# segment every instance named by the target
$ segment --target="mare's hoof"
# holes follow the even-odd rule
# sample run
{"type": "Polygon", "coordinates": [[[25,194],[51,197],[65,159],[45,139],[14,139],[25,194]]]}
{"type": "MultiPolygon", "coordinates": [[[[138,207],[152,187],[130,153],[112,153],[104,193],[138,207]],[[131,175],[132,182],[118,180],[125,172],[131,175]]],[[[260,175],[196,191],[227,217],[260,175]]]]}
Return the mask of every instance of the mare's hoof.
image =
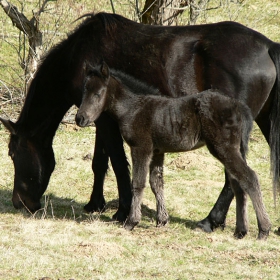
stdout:
{"type": "Polygon", "coordinates": [[[118,209],[116,213],[113,215],[112,219],[122,223],[125,222],[129,214],[129,208],[128,210],[122,209],[118,209]]]}
{"type": "Polygon", "coordinates": [[[247,231],[235,231],[234,236],[236,239],[240,239],[244,238],[245,235],[247,235],[247,231]]]}
{"type": "Polygon", "coordinates": [[[93,201],[89,201],[89,203],[84,206],[84,210],[89,213],[96,212],[103,212],[105,209],[105,204],[106,206],[105,200],[101,200],[101,201],[97,203],[93,201]]]}
{"type": "Polygon", "coordinates": [[[124,228],[127,230],[132,231],[134,228],[138,223],[139,222],[132,222],[128,221],[124,224],[124,228]]]}
{"type": "Polygon", "coordinates": [[[197,223],[196,228],[196,229],[201,230],[205,232],[209,233],[213,232],[214,228],[209,218],[206,218],[201,221],[197,223]]]}

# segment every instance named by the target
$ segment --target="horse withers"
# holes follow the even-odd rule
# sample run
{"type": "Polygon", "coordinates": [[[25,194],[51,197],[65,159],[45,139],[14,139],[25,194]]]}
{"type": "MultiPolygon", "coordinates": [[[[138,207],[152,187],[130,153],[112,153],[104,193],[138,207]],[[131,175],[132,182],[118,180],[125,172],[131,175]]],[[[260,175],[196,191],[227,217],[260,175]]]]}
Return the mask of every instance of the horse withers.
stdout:
{"type": "Polygon", "coordinates": [[[150,185],[156,198],[157,210],[157,225],[165,225],[168,220],[168,214],[165,206],[163,190],[163,169],[164,153],[189,151],[200,147],[206,144],[211,154],[223,164],[230,180],[230,184],[236,197],[236,223],[235,236],[241,238],[248,232],[248,225],[246,207],[246,193],[250,196],[256,213],[259,229],[258,239],[264,239],[268,236],[271,225],[263,203],[260,188],[256,174],[246,163],[245,155],[253,122],[250,110],[246,105],[212,90],[208,90],[204,92],[178,98],[170,98],[159,96],[157,90],[146,85],[119,71],[110,70],[105,62],[94,67],[87,64],[83,100],[76,117],[76,123],[80,126],[85,126],[96,120],[102,112],[106,112],[118,122],[122,136],[130,147],[131,151],[133,169],[132,192],[132,203],[128,218],[124,225],[126,229],[132,230],[139,222],[141,218],[141,204],[147,173],[150,172],[150,185]]]}

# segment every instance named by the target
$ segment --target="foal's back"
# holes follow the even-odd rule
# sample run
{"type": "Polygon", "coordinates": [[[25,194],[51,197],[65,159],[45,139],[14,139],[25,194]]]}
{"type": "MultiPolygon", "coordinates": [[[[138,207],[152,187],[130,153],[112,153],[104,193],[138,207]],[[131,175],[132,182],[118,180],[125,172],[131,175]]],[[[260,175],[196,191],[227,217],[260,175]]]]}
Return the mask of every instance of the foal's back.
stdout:
{"type": "MultiPolygon", "coordinates": [[[[232,143],[230,144],[240,143],[242,136],[242,131],[244,119],[248,118],[248,122],[252,122],[248,109],[245,106],[238,102],[211,90],[207,90],[199,94],[177,98],[169,98],[158,96],[139,96],[135,97],[137,101],[133,109],[133,113],[123,127],[121,123],[120,125],[125,139],[130,143],[142,145],[144,144],[153,146],[153,150],[158,153],[187,151],[201,147],[206,142],[212,141],[216,142],[227,141],[232,143]],[[237,137],[228,137],[233,134],[237,137]],[[129,127],[126,123],[131,121],[129,127]],[[229,128],[232,132],[229,134],[229,128]]],[[[246,127],[246,131],[245,135],[249,134],[246,127]]]]}

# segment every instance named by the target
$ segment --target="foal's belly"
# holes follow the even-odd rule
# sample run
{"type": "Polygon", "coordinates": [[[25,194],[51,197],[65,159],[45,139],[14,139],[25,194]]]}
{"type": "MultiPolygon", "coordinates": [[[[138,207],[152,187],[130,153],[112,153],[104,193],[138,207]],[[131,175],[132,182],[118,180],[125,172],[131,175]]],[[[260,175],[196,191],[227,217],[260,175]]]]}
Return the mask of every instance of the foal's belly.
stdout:
{"type": "Polygon", "coordinates": [[[171,153],[184,152],[194,150],[199,148],[205,145],[204,141],[200,139],[196,139],[187,137],[187,138],[181,140],[173,139],[167,139],[163,138],[159,140],[154,141],[154,148],[153,146],[154,153],[171,153]]]}

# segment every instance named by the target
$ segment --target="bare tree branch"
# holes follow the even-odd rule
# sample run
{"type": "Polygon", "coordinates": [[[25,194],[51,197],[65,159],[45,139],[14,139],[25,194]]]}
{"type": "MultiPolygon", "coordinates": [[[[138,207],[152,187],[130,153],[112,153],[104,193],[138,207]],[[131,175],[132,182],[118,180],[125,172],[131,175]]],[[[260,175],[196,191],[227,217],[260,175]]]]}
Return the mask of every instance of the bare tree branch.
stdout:
{"type": "MultiPolygon", "coordinates": [[[[42,32],[39,29],[39,20],[41,13],[43,13],[47,4],[50,0],[44,0],[40,6],[38,12],[33,12],[33,16],[29,21],[26,16],[17,9],[17,7],[5,0],[0,0],[0,5],[11,20],[14,26],[15,26],[27,37],[29,45],[28,46],[28,52],[27,59],[25,59],[25,54],[23,54],[23,58],[20,62],[21,66],[25,71],[25,76],[26,90],[28,85],[32,79],[33,75],[36,71],[41,54],[41,50],[43,38],[42,32]]],[[[23,42],[24,46],[26,40],[24,36],[23,42]]],[[[18,56],[21,57],[21,55],[18,56]]]]}
{"type": "Polygon", "coordinates": [[[17,8],[17,7],[11,4],[5,0],[0,0],[0,4],[5,12],[9,17],[12,21],[13,25],[17,26],[16,27],[27,35],[31,35],[32,33],[30,25],[30,21],[26,18],[24,14],[20,13],[17,8]]]}

